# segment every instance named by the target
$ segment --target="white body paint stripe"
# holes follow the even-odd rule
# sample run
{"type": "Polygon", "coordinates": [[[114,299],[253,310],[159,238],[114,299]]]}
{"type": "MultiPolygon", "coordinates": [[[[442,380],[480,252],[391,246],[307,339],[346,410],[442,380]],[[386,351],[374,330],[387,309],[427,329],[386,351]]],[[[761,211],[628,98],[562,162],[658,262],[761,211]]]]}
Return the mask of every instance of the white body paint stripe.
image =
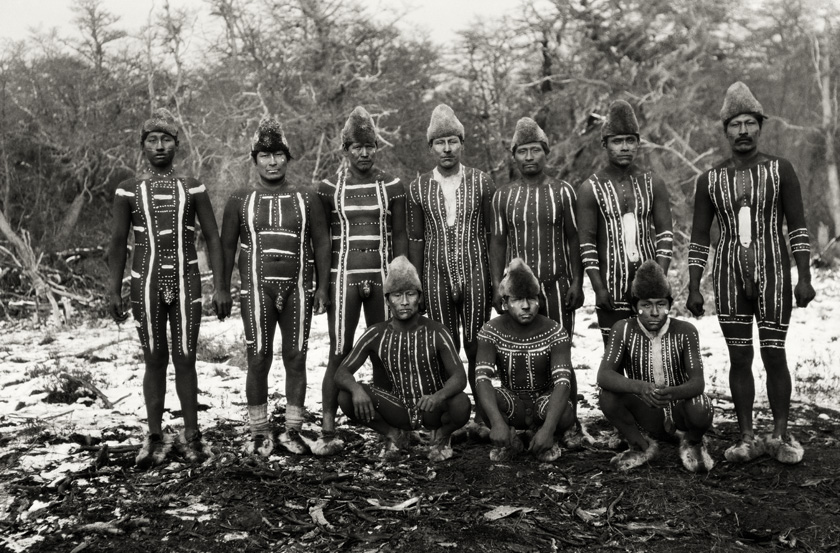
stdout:
{"type": "MultiPolygon", "coordinates": [[[[155,351],[155,342],[153,328],[151,308],[151,284],[155,262],[155,240],[150,238],[148,244],[149,259],[146,268],[145,282],[143,298],[145,311],[148,337],[148,347],[151,352],[155,351]]],[[[142,207],[147,226],[153,229],[153,220],[150,209],[147,185],[147,181],[142,181],[139,186],[140,192],[142,199],[142,207]]]]}
{"type": "Polygon", "coordinates": [[[177,237],[177,252],[176,252],[178,267],[179,297],[181,316],[181,338],[182,354],[187,355],[189,352],[189,335],[187,307],[186,256],[184,240],[184,219],[187,200],[184,185],[179,179],[176,179],[176,185],[178,197],[178,213],[176,221],[177,237]]]}
{"type": "MultiPolygon", "coordinates": [[[[246,218],[250,240],[253,246],[251,253],[251,288],[254,290],[259,290],[258,272],[259,257],[258,259],[258,238],[254,223],[254,207],[256,192],[251,192],[248,198],[246,218]]],[[[260,315],[261,310],[260,303],[260,294],[258,293],[253,295],[254,306],[253,311],[254,315],[252,319],[255,325],[254,330],[254,335],[256,342],[256,352],[262,352],[262,329],[260,323],[261,318],[260,315]]]]}

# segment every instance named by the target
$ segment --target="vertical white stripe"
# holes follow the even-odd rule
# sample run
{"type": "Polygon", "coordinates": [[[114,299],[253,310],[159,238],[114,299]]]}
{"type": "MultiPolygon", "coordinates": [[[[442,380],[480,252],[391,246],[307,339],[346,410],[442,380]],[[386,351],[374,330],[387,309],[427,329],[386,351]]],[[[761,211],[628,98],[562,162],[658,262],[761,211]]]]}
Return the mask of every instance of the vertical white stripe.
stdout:
{"type": "Polygon", "coordinates": [[[306,251],[306,247],[311,236],[307,230],[308,225],[306,205],[300,192],[296,194],[300,211],[300,217],[301,223],[300,227],[299,254],[298,301],[299,317],[300,325],[298,329],[298,351],[303,351],[304,343],[304,331],[307,318],[306,307],[306,295],[307,291],[305,286],[304,277],[306,266],[308,262],[306,251]]]}
{"type": "Polygon", "coordinates": [[[259,257],[258,236],[254,219],[255,217],[255,211],[254,207],[256,199],[257,192],[255,191],[250,193],[246,206],[246,221],[250,237],[251,251],[250,250],[251,272],[251,281],[250,285],[252,292],[253,309],[252,312],[252,319],[254,323],[254,335],[257,353],[261,353],[263,349],[261,306],[262,293],[260,289],[258,274],[259,257]]]}
{"type": "Polygon", "coordinates": [[[337,175],[335,191],[333,197],[336,213],[340,227],[339,236],[339,247],[335,283],[336,299],[334,327],[333,331],[336,336],[336,354],[340,353],[344,347],[345,319],[345,307],[347,292],[347,279],[346,266],[349,246],[347,238],[349,237],[350,227],[345,209],[346,201],[346,189],[347,169],[342,169],[337,175]]]}
{"type": "Polygon", "coordinates": [[[144,215],[146,219],[146,227],[149,231],[147,235],[147,240],[149,256],[148,263],[146,267],[144,290],[144,308],[146,319],[148,338],[148,345],[151,352],[155,352],[155,339],[153,329],[151,306],[152,305],[151,290],[151,283],[156,263],[155,237],[154,220],[152,216],[150,203],[149,192],[147,188],[147,181],[140,182],[140,190],[144,215]]]}
{"type": "Polygon", "coordinates": [[[183,355],[187,355],[189,351],[189,342],[188,338],[189,330],[188,326],[186,288],[188,285],[186,277],[186,256],[184,240],[184,218],[186,203],[186,194],[184,184],[177,178],[176,183],[178,207],[176,223],[177,243],[177,258],[179,290],[179,301],[181,332],[181,350],[183,355]]]}

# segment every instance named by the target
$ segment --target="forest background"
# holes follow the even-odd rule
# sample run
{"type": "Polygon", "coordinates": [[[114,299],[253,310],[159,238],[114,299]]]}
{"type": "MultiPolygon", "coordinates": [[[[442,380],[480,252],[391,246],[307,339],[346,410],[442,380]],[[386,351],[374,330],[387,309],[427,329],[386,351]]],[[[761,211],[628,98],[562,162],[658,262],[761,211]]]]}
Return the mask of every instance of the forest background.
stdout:
{"type": "MultiPolygon", "coordinates": [[[[207,183],[218,219],[229,194],[254,178],[248,154],[250,139],[261,117],[274,114],[283,122],[294,157],[289,177],[313,184],[335,172],[341,161],[340,131],[353,106],[363,105],[374,115],[381,137],[377,165],[407,181],[433,167],[424,138],[431,111],[439,102],[450,104],[466,128],[466,164],[490,172],[499,186],[516,177],[508,145],[518,118],[532,116],[549,135],[551,172],[576,187],[605,162],[598,128],[611,100],[626,99],[635,108],[642,130],[641,162],[663,177],[670,190],[675,228],[675,261],[684,266],[696,176],[729,154],[718,113],[727,87],[737,79],[746,82],[771,116],[762,132],[762,150],[791,159],[798,173],[817,262],[830,263],[840,226],[840,184],[837,166],[840,7],[817,0],[745,2],[738,0],[526,0],[512,4],[508,16],[466,21],[456,40],[442,45],[419,33],[409,33],[359,0],[205,0],[196,8],[219,24],[215,35],[195,32],[195,12],[163,2],[152,7],[146,21],[123,22],[98,0],[73,0],[75,33],[39,32],[24,40],[0,42],[0,298],[4,317],[37,300],[57,317],[72,302],[97,306],[104,290],[111,203],[116,186],[143,166],[138,129],[154,108],[168,107],[182,125],[178,167],[207,183]]],[[[673,278],[686,280],[685,271],[673,271],[673,278]]]]}

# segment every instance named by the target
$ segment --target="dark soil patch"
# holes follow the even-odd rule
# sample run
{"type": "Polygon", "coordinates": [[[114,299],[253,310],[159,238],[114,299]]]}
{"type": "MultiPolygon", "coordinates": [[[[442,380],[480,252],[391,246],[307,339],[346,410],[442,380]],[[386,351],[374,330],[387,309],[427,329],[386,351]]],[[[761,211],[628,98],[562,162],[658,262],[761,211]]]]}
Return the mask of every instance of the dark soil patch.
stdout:
{"type": "MultiPolygon", "coordinates": [[[[221,426],[204,433],[224,453],[206,466],[173,465],[143,474],[133,468],[133,453],[112,454],[107,466],[91,451],[91,468],[47,487],[8,469],[0,481],[16,498],[11,511],[20,513],[37,500],[50,505],[26,520],[14,515],[0,525],[3,534],[38,533],[46,538],[28,551],[142,552],[373,551],[429,552],[634,551],[658,552],[803,550],[836,552],[840,546],[840,449],[840,422],[817,418],[818,410],[799,406],[794,420],[803,422],[795,430],[807,451],[800,466],[784,466],[766,456],[742,466],[723,462],[723,450],[736,436],[734,423],[719,423],[712,438],[712,455],[719,463],[709,475],[692,475],[681,468],[675,446],[665,445],[651,465],[626,473],[611,472],[608,462],[614,452],[597,448],[565,453],[555,464],[540,464],[526,454],[508,463],[493,463],[488,459],[489,445],[466,441],[457,444],[455,459],[430,466],[420,445],[400,463],[389,464],[378,461],[379,442],[368,431],[357,428],[341,432],[349,447],[343,455],[331,458],[282,456],[266,461],[240,458],[240,438],[231,426],[221,426]],[[520,509],[493,522],[484,516],[499,505],[520,509]],[[101,528],[86,526],[92,523],[108,523],[101,528]]],[[[601,422],[592,424],[594,432],[607,430],[601,422]]]]}

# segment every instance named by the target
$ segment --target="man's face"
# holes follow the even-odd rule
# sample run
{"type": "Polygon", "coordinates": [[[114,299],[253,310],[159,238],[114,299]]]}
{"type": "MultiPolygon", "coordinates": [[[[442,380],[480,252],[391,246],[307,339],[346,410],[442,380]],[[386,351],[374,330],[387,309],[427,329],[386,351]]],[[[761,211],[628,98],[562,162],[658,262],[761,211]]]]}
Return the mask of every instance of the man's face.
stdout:
{"type": "Polygon", "coordinates": [[[351,166],[359,173],[367,173],[374,165],[377,148],[376,143],[360,143],[354,142],[349,145],[345,152],[345,156],[351,166]]]}
{"type": "Polygon", "coordinates": [[[444,169],[451,169],[457,166],[461,161],[463,146],[461,139],[455,135],[433,139],[430,150],[438,166],[444,169]]]}
{"type": "Polygon", "coordinates": [[[168,167],[173,161],[177,148],[176,139],[167,133],[155,131],[148,134],[144,140],[143,145],[144,154],[149,162],[154,167],[168,167]]]}
{"type": "Polygon", "coordinates": [[[545,152],[540,142],[533,142],[517,146],[514,152],[514,159],[521,174],[530,176],[539,175],[543,170],[545,166],[546,158],[545,152]]]}
{"type": "Polygon", "coordinates": [[[729,121],[725,129],[725,133],[731,149],[733,153],[745,154],[757,150],[761,131],[761,129],[757,118],[750,114],[743,114],[735,117],[729,121]]]}
{"type": "Polygon", "coordinates": [[[634,160],[638,152],[639,146],[639,139],[634,134],[607,136],[604,146],[607,152],[608,160],[612,165],[622,168],[629,166],[634,160]]]}
{"type": "Polygon", "coordinates": [[[273,152],[257,152],[255,159],[257,171],[262,181],[267,184],[277,183],[283,180],[286,173],[288,160],[284,151],[280,150],[273,152]]]}
{"type": "Polygon", "coordinates": [[[655,298],[651,299],[643,299],[638,301],[635,308],[639,322],[651,333],[655,333],[659,331],[666,322],[670,308],[670,301],[666,298],[655,298]]]}
{"type": "Polygon", "coordinates": [[[537,297],[522,298],[511,296],[507,296],[504,300],[507,311],[515,321],[522,325],[528,325],[534,320],[539,311],[539,301],[537,297]]]}
{"type": "Polygon", "coordinates": [[[406,320],[410,319],[415,315],[419,313],[419,309],[421,296],[421,292],[417,290],[411,289],[412,290],[394,291],[390,292],[386,297],[387,302],[393,317],[399,320],[406,320]]]}

